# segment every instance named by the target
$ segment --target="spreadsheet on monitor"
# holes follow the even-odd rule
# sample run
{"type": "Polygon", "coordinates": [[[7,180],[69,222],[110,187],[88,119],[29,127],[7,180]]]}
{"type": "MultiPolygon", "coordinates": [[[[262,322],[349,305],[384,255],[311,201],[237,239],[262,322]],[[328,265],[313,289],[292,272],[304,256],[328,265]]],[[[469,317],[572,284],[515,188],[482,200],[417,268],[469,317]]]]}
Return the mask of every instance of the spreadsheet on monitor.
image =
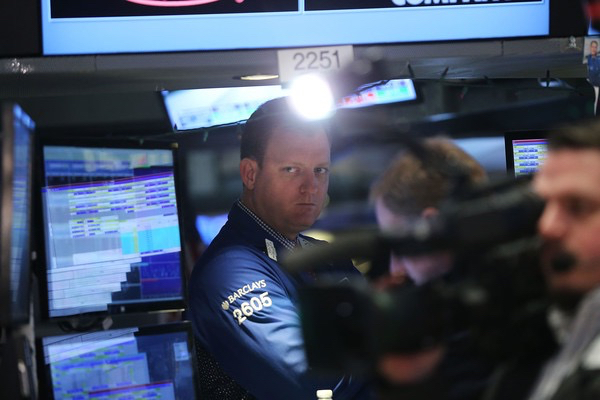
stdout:
{"type": "Polygon", "coordinates": [[[46,246],[48,306],[50,317],[107,310],[108,305],[182,299],[182,282],[180,260],[181,248],[172,152],[164,149],[122,149],[58,146],[47,146],[43,149],[45,169],[45,186],[41,188],[46,246]]]}

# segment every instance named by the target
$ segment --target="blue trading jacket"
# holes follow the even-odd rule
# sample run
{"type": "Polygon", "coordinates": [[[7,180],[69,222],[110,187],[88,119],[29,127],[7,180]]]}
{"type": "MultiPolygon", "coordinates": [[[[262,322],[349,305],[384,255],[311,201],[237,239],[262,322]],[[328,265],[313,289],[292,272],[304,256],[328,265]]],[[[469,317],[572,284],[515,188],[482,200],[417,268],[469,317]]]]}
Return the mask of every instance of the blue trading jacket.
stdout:
{"type": "MultiPolygon", "coordinates": [[[[309,373],[305,355],[297,304],[297,290],[309,277],[291,277],[273,258],[281,258],[287,250],[283,245],[260,226],[236,203],[229,212],[228,221],[198,262],[193,271],[190,283],[190,315],[197,338],[201,345],[211,353],[225,373],[258,399],[316,400],[316,389],[332,389],[336,400],[368,398],[366,388],[350,376],[338,379],[318,380],[309,373]]],[[[360,275],[349,260],[342,265],[333,267],[338,271],[344,271],[346,276],[360,275]]],[[[316,243],[315,239],[302,236],[303,242],[316,243]]]]}

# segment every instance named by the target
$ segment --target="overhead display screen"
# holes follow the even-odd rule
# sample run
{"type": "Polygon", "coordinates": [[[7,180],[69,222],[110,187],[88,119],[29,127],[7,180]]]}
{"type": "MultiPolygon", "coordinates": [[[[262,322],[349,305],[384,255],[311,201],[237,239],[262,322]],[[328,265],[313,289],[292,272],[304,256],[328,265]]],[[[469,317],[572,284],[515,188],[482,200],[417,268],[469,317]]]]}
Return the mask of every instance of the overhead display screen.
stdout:
{"type": "Polygon", "coordinates": [[[43,54],[51,55],[187,51],[196,50],[219,50],[361,44],[482,39],[549,35],[549,0],[270,0],[86,0],[41,0],[43,54]]]}

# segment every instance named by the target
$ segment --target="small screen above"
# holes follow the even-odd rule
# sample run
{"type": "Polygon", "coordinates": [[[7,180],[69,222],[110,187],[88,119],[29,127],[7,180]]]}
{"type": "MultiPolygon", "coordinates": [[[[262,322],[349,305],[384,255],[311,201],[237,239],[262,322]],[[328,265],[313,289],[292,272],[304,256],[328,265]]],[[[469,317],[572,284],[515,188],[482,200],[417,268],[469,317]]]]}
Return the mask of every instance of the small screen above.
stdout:
{"type": "Polygon", "coordinates": [[[547,143],[546,134],[542,132],[513,132],[505,135],[507,170],[516,177],[531,175],[537,171],[546,159],[547,149],[547,143]]]}
{"type": "Polygon", "coordinates": [[[45,145],[43,149],[44,181],[41,190],[45,239],[48,312],[51,318],[90,312],[122,312],[167,309],[169,302],[183,300],[180,232],[175,184],[174,152],[169,149],[125,148],[105,148],[85,146],[45,145]]]}
{"type": "Polygon", "coordinates": [[[222,88],[190,89],[162,92],[164,102],[173,130],[178,131],[195,129],[244,121],[263,103],[274,98],[283,96],[288,92],[279,85],[267,85],[263,86],[235,87],[222,88]]]}
{"type": "Polygon", "coordinates": [[[338,105],[341,108],[355,108],[394,103],[416,101],[418,98],[414,83],[411,79],[394,79],[379,83],[369,84],[358,88],[356,93],[342,98],[338,105]]]}
{"type": "MultiPolygon", "coordinates": [[[[257,86],[219,88],[187,89],[161,92],[165,107],[174,131],[189,130],[239,122],[245,122],[260,105],[269,100],[288,95],[289,90],[278,85],[257,86]]],[[[357,88],[356,93],[343,97],[337,104],[337,108],[357,108],[385,104],[415,101],[419,99],[414,83],[411,79],[394,79],[387,81],[370,83],[357,88]]]]}

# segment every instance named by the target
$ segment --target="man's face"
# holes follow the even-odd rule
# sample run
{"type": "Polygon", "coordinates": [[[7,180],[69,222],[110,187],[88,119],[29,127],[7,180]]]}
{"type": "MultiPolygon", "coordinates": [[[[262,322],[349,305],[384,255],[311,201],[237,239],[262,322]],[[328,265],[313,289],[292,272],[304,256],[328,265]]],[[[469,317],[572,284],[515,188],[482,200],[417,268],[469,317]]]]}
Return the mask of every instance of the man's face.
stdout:
{"type": "Polygon", "coordinates": [[[598,45],[596,42],[592,42],[590,45],[590,53],[592,56],[596,56],[597,55],[598,45]]]}
{"type": "Polygon", "coordinates": [[[327,136],[323,129],[319,128],[315,131],[307,133],[286,130],[273,135],[266,149],[262,166],[257,168],[255,184],[252,193],[252,203],[254,211],[268,224],[276,230],[290,239],[295,238],[298,233],[312,226],[323,208],[326,198],[329,180],[330,156],[330,144],[327,136]]]}
{"type": "MultiPolygon", "coordinates": [[[[403,256],[392,253],[390,257],[390,261],[389,272],[394,281],[401,281],[409,277],[416,285],[421,285],[433,279],[441,276],[450,270],[451,266],[451,260],[449,255],[444,253],[437,253],[418,256],[403,256]]],[[[378,224],[382,230],[390,232],[401,232],[414,222],[415,218],[399,215],[391,211],[385,204],[380,197],[375,203],[375,212],[378,224]]]]}
{"type": "Polygon", "coordinates": [[[542,255],[542,266],[549,287],[553,293],[583,294],[600,285],[600,150],[577,150],[565,149],[550,152],[544,164],[534,179],[534,188],[546,201],[545,209],[538,223],[538,230],[545,242],[542,255]],[[562,272],[554,271],[551,266],[553,261],[565,253],[574,256],[576,261],[572,268],[562,272]]]}
{"type": "MultiPolygon", "coordinates": [[[[400,228],[408,223],[406,219],[390,211],[381,198],[378,198],[375,203],[375,213],[378,224],[381,230],[388,231],[393,231],[400,228]]],[[[389,271],[390,275],[394,281],[403,282],[409,275],[403,261],[403,257],[392,252],[390,256],[389,271]]]]}

